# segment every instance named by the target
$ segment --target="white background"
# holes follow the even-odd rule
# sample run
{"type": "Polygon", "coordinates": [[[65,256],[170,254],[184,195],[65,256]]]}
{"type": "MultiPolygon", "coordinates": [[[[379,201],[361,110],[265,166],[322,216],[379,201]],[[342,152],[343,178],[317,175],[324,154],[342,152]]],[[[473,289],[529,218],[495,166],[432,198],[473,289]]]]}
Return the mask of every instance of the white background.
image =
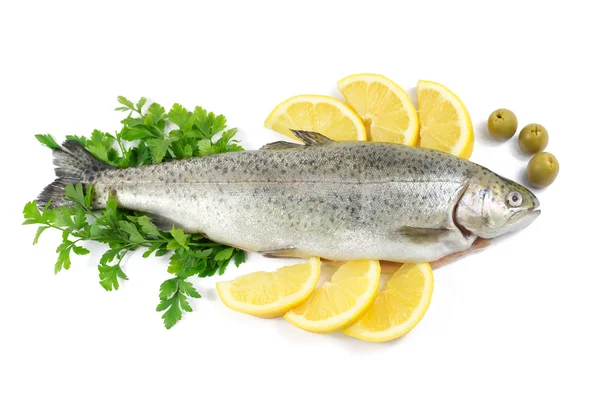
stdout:
{"type": "Polygon", "coordinates": [[[195,398],[309,398],[503,399],[540,398],[598,399],[599,318],[598,205],[599,96],[598,15],[584,2],[472,2],[446,1],[376,2],[254,2],[123,2],[115,7],[106,2],[5,2],[0,8],[0,84],[2,209],[0,291],[0,399],[195,398]],[[98,283],[98,247],[90,256],[76,258],[70,271],[52,274],[58,236],[47,231],[36,248],[31,245],[35,228],[20,225],[22,207],[54,178],[50,152],[33,139],[35,133],[52,133],[60,141],[65,134],[88,134],[95,128],[114,132],[122,115],[114,111],[117,94],[136,99],[143,95],[168,107],[176,101],[188,107],[199,105],[227,116],[231,126],[239,127],[242,144],[250,150],[281,137],[263,128],[263,120],[277,103],[297,93],[337,94],[336,80],[359,71],[385,74],[413,94],[418,79],[438,80],[456,92],[468,107],[477,133],[473,160],[521,183],[527,159],[519,153],[516,139],[502,145],[488,140],[484,126],[490,112],[502,106],[514,110],[522,126],[535,121],[547,127],[551,139],[547,150],[557,155],[561,168],[557,182],[547,190],[535,190],[542,203],[542,215],[526,230],[494,242],[490,248],[435,271],[433,303],[422,322],[405,338],[388,344],[369,344],[338,334],[323,336],[300,331],[282,320],[260,320],[230,311],[218,301],[214,282],[260,269],[273,269],[285,263],[252,255],[249,262],[219,278],[193,281],[204,298],[192,302],[195,311],[168,332],[155,309],[160,283],[167,278],[166,259],[142,260],[138,253],[125,264],[129,279],[118,292],[106,292],[98,283]]]}

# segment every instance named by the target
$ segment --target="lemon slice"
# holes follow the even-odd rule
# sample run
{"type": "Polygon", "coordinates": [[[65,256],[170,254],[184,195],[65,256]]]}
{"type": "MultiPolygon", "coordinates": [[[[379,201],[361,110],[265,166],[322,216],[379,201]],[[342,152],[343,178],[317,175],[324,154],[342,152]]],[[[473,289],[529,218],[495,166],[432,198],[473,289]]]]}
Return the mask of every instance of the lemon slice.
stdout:
{"type": "Polygon", "coordinates": [[[373,141],[397,143],[414,146],[418,140],[419,124],[416,110],[407,93],[398,85],[384,76],[376,74],[355,74],[342,79],[338,83],[338,89],[343,95],[346,101],[361,118],[366,128],[369,139],[373,141]]]}
{"type": "Polygon", "coordinates": [[[473,150],[474,138],[472,123],[468,111],[460,99],[446,87],[438,83],[420,80],[417,85],[418,103],[418,110],[420,125],[420,146],[446,152],[467,159],[471,156],[473,150]]]}
{"type": "Polygon", "coordinates": [[[375,299],[379,287],[380,269],[379,262],[375,260],[360,260],[345,263],[334,273],[329,281],[313,291],[307,300],[285,314],[284,318],[295,326],[308,331],[318,333],[327,333],[339,330],[349,326],[358,320],[371,305],[375,299]]]}
{"type": "Polygon", "coordinates": [[[306,299],[317,285],[320,275],[320,260],[317,256],[304,263],[283,267],[273,272],[256,272],[241,276],[231,281],[217,282],[217,291],[223,303],[230,309],[262,318],[275,318],[283,315],[292,308],[306,299]]]}
{"type": "Polygon", "coordinates": [[[425,314],[429,306],[433,291],[434,280],[432,271],[428,263],[419,263],[417,264],[404,264],[390,279],[386,284],[385,289],[379,293],[372,307],[355,324],[344,330],[346,334],[369,342],[383,342],[395,339],[404,335],[414,328],[425,314]]]}
{"type": "Polygon", "coordinates": [[[293,139],[298,140],[289,129],[312,131],[317,132],[333,140],[358,140],[363,141],[367,138],[365,128],[360,119],[347,105],[332,97],[320,95],[299,95],[284,101],[275,107],[265,121],[265,127],[272,129],[293,139]]]}

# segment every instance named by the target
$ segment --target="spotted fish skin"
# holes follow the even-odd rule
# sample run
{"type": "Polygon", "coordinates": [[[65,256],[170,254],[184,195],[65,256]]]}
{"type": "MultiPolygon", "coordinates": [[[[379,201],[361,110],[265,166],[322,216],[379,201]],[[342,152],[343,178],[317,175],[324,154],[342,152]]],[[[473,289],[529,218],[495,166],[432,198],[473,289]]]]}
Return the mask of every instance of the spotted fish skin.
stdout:
{"type": "Polygon", "coordinates": [[[432,150],[392,144],[364,142],[333,142],[322,138],[305,146],[285,143],[255,151],[234,152],[167,162],[162,164],[122,169],[103,168],[85,169],[77,180],[95,186],[94,207],[103,208],[110,192],[115,196],[120,207],[149,213],[188,232],[202,233],[214,241],[271,256],[296,257],[318,256],[333,260],[375,259],[401,262],[437,260],[443,256],[468,249],[477,236],[462,229],[454,220],[456,207],[474,177],[482,175],[482,167],[462,159],[432,150]]]}

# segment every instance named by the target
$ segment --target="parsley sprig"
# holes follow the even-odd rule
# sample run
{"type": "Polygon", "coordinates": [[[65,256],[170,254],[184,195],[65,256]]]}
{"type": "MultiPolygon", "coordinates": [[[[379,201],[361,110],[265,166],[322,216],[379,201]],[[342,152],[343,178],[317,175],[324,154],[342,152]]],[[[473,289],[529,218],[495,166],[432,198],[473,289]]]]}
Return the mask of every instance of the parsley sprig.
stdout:
{"type": "MultiPolygon", "coordinates": [[[[121,280],[129,279],[121,267],[125,255],[140,248],[146,248],[143,257],[170,255],[167,271],[175,276],[161,284],[157,311],[164,311],[162,317],[166,327],[170,328],[180,321],[184,312],[193,311],[188,299],[201,297],[188,278],[193,276],[204,277],[223,274],[232,259],[236,267],[245,261],[245,253],[241,250],[213,242],[196,234],[186,234],[183,230],[174,228],[167,232],[158,229],[152,222],[150,217],[141,213],[117,208],[117,201],[110,196],[105,209],[95,211],[91,206],[93,185],[68,184],[64,196],[76,203],[71,207],[49,208],[50,204],[40,211],[35,200],[27,203],[23,211],[26,224],[39,224],[33,243],[37,244],[42,233],[50,228],[62,231],[62,241],[57,248],[58,257],[55,266],[55,273],[71,268],[71,254],[82,255],[89,254],[90,250],[80,245],[85,241],[94,241],[107,244],[108,248],[101,256],[98,266],[100,283],[107,291],[118,290],[121,280]]],[[[95,129],[89,137],[68,135],[67,139],[76,140],[102,162],[120,168],[159,163],[167,160],[243,150],[233,138],[237,129],[226,129],[226,118],[197,106],[192,112],[175,103],[168,113],[158,103],[152,103],[144,110],[146,99],[142,97],[136,104],[121,96],[117,99],[121,105],[116,110],[128,112],[128,116],[122,120],[122,129],[114,135],[95,129]]],[[[43,144],[50,148],[60,147],[49,133],[35,136],[43,144]]]]}

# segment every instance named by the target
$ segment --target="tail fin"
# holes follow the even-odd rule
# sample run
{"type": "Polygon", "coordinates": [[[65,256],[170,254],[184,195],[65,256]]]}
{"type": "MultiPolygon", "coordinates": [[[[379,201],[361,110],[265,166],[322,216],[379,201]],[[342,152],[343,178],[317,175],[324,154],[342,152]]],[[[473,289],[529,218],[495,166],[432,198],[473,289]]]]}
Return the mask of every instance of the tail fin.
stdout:
{"type": "Polygon", "coordinates": [[[51,208],[64,206],[71,207],[74,203],[65,197],[65,190],[67,183],[75,184],[81,182],[88,183],[91,175],[95,172],[108,169],[114,168],[98,160],[79,143],[73,140],[68,140],[63,143],[61,148],[53,150],[55,170],[57,179],[43,189],[37,199],[37,204],[40,209],[45,207],[49,202],[51,208]]]}

